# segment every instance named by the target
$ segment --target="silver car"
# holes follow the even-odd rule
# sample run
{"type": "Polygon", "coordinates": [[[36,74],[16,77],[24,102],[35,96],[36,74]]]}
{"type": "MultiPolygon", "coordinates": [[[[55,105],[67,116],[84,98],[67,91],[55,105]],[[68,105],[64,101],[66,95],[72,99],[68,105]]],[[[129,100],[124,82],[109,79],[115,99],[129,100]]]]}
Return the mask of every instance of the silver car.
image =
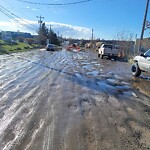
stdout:
{"type": "Polygon", "coordinates": [[[136,56],[134,59],[134,64],[132,66],[132,74],[136,77],[140,76],[141,72],[150,72],[150,50],[149,50],[143,54],[139,55],[141,56],[136,56]]]}
{"type": "Polygon", "coordinates": [[[55,51],[55,46],[53,44],[49,44],[46,46],[46,50],[49,51],[55,51]]]}

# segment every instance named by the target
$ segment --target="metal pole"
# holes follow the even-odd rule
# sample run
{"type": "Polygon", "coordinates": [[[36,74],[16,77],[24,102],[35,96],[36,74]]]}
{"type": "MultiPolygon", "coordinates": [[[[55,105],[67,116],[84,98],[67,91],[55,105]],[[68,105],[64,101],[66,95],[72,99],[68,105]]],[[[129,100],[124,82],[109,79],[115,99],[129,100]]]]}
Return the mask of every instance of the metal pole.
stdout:
{"type": "Polygon", "coordinates": [[[141,51],[142,43],[144,33],[146,20],[147,16],[148,9],[149,5],[149,0],[147,0],[147,2],[145,12],[143,23],[141,35],[140,39],[139,48],[139,53],[141,51]]]}

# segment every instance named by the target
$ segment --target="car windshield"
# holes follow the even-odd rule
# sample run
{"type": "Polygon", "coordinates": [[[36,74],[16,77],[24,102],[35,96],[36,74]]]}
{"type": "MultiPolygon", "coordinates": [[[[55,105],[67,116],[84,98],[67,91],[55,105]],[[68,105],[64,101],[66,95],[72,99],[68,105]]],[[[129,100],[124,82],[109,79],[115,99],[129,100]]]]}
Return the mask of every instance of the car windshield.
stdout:
{"type": "Polygon", "coordinates": [[[104,48],[112,48],[114,46],[112,45],[104,45],[104,48]]]}
{"type": "Polygon", "coordinates": [[[54,45],[50,44],[49,43],[48,47],[54,47],[54,45]]]}
{"type": "Polygon", "coordinates": [[[144,55],[148,57],[150,57],[150,50],[147,51],[147,53],[146,51],[144,55]]]}

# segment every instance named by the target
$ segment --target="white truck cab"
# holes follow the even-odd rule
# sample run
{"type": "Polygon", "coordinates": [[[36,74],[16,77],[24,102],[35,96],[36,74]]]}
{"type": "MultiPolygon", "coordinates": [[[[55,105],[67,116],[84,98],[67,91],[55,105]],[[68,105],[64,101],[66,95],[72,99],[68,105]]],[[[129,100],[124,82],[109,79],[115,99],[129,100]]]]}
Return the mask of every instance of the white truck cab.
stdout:
{"type": "Polygon", "coordinates": [[[131,70],[132,68],[132,74],[136,77],[140,76],[141,72],[149,72],[150,74],[150,50],[149,50],[143,54],[139,55],[141,56],[136,56],[134,59],[134,65],[133,63],[131,70]]]}

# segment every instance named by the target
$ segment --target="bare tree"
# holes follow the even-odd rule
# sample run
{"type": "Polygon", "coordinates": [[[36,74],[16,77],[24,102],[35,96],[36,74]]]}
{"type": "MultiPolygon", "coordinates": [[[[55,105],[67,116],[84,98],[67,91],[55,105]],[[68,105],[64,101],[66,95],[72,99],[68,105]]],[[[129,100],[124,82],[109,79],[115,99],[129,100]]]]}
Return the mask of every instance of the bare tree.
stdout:
{"type": "Polygon", "coordinates": [[[120,32],[118,32],[115,39],[117,45],[119,45],[120,49],[120,56],[123,57],[128,58],[133,56],[134,54],[134,47],[133,34],[128,32],[122,31],[120,32]]]}

